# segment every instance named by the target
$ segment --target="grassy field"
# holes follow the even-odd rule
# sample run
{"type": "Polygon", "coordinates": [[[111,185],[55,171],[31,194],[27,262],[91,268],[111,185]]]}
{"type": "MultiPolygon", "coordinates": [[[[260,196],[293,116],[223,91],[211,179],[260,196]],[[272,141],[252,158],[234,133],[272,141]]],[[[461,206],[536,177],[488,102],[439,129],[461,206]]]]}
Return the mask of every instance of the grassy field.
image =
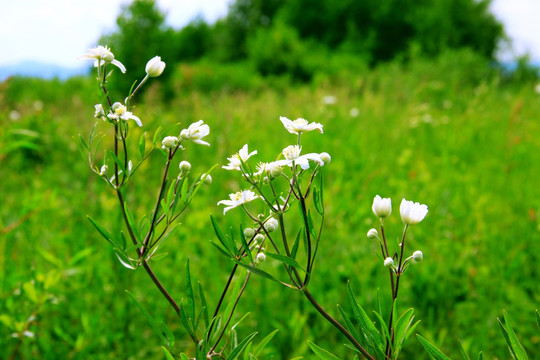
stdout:
{"type": "MultiPolygon", "coordinates": [[[[397,208],[402,196],[429,205],[428,217],[409,232],[410,249],[422,249],[425,260],[407,272],[400,295],[400,308],[414,307],[421,323],[416,330],[453,358],[459,359],[458,338],[473,355],[482,350],[487,359],[510,359],[496,320],[507,309],[519,337],[532,359],[538,359],[540,336],[533,313],[540,302],[539,282],[540,242],[540,160],[540,96],[530,82],[515,83],[493,74],[467,56],[430,61],[417,60],[407,66],[388,64],[369,72],[363,69],[317,78],[310,84],[298,85],[274,79],[270,86],[260,79],[238,83],[238,88],[204,92],[185,73],[177,73],[170,103],[161,102],[162,87],[156,79],[134,111],[144,122],[143,130],[149,138],[160,125],[175,133],[179,127],[201,119],[211,126],[210,147],[192,146],[183,153],[196,172],[203,172],[217,163],[212,186],[203,188],[183,219],[180,229],[164,246],[168,256],[153,265],[166,287],[179,299],[185,296],[183,289],[186,258],[190,260],[192,277],[204,284],[209,303],[215,304],[233,264],[218,253],[210,243],[214,236],[208,216],[212,213],[225,228],[240,223],[239,212],[231,211],[225,218],[216,203],[242,187],[237,176],[220,168],[244,143],[259,151],[260,159],[269,159],[295,140],[284,132],[278,116],[301,117],[324,124],[324,135],[309,133],[304,138],[304,152],[329,152],[333,161],[325,170],[327,221],[311,288],[316,299],[337,316],[336,303],[347,308],[346,285],[349,280],[361,305],[372,310],[378,293],[387,297],[387,273],[376,255],[378,244],[365,238],[367,230],[376,224],[370,207],[375,194],[393,198],[395,212],[385,223],[391,239],[397,238],[402,230],[397,208]],[[328,96],[335,97],[335,103],[328,104],[328,96]]],[[[87,136],[93,124],[93,106],[98,100],[93,79],[74,79],[64,82],[12,78],[0,85],[0,336],[0,345],[7,359],[18,346],[18,359],[123,359],[162,358],[159,339],[124,291],[129,290],[158,319],[166,321],[180,340],[175,349],[189,352],[192,346],[175,315],[142,270],[130,271],[121,266],[110,248],[87,220],[88,214],[109,228],[118,230],[122,218],[113,193],[90,171],[77,150],[74,139],[80,134],[87,136]],[[23,341],[11,335],[34,317],[23,341]]],[[[353,356],[342,344],[346,342],[298,294],[256,277],[239,304],[239,314],[252,313],[239,330],[244,336],[258,329],[262,336],[279,329],[264,359],[315,358],[305,342],[309,339],[347,359],[353,356]]],[[[156,151],[127,192],[133,211],[140,215],[154,203],[163,159],[156,151]]],[[[401,356],[405,359],[428,359],[420,344],[412,337],[401,356]]],[[[109,131],[101,123],[97,131],[109,131]]]]}

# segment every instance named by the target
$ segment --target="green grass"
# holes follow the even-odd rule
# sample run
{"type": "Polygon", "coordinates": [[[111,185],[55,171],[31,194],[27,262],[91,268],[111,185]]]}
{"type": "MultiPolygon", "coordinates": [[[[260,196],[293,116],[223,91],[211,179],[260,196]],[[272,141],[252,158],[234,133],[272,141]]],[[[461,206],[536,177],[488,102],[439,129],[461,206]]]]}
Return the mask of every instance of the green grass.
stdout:
{"type": "MultiPolygon", "coordinates": [[[[364,235],[376,223],[370,205],[375,194],[393,198],[394,212],[385,224],[390,240],[398,237],[402,229],[398,209],[402,197],[428,204],[430,211],[424,222],[409,229],[408,249],[424,251],[424,261],[407,271],[400,294],[401,307],[415,306],[417,319],[423,320],[417,330],[452,358],[459,359],[458,337],[473,354],[483,350],[487,358],[509,358],[496,320],[505,308],[513,318],[515,331],[531,357],[540,344],[533,313],[540,302],[538,288],[540,252],[539,226],[540,192],[537,180],[540,176],[540,100],[531,83],[513,84],[485,74],[466,59],[455,63],[441,60],[437,62],[418,61],[407,67],[391,64],[374,70],[327,78],[321,76],[311,85],[274,84],[271,88],[258,80],[255,90],[204,92],[179,90],[169,105],[159,101],[160,86],[151,87],[134,112],[141,118],[150,137],[158,126],[186,125],[203,118],[211,127],[210,148],[190,145],[184,153],[196,172],[203,172],[215,164],[221,165],[245,143],[259,151],[258,159],[271,159],[296,139],[283,130],[279,115],[323,123],[325,134],[311,133],[304,136],[304,152],[329,152],[333,160],[325,171],[327,221],[310,291],[336,317],[338,303],[349,311],[345,284],[350,281],[362,306],[373,309],[378,289],[381,297],[389,297],[386,272],[376,255],[377,246],[364,235]],[[321,99],[328,94],[337,97],[336,105],[324,105],[321,99]],[[350,115],[353,108],[359,109],[357,118],[350,115]]],[[[180,340],[175,350],[190,351],[192,346],[180,323],[142,269],[134,272],[124,269],[85,216],[90,215],[110,229],[118,230],[121,217],[114,195],[87,167],[77,151],[74,140],[79,133],[87,136],[93,124],[93,105],[98,99],[91,79],[72,80],[68,83],[13,79],[3,84],[0,94],[0,277],[0,342],[4,354],[11,354],[19,341],[10,335],[35,311],[36,320],[29,329],[36,336],[22,341],[19,358],[59,359],[162,358],[159,339],[123,290],[127,289],[158,319],[165,320],[180,340]],[[10,143],[23,139],[23,144],[5,153],[10,143]],[[22,117],[15,122],[8,115],[16,109],[22,117]],[[21,134],[20,129],[30,130],[39,136],[21,134]]],[[[185,262],[189,256],[192,278],[204,284],[210,306],[214,307],[233,263],[222,257],[209,242],[214,237],[208,215],[213,214],[225,229],[246,220],[235,210],[223,217],[216,203],[242,187],[238,175],[216,168],[212,186],[201,189],[176,234],[163,246],[168,256],[154,264],[155,271],[177,299],[183,298],[185,262]]],[[[259,329],[258,340],[275,329],[280,329],[270,346],[269,359],[313,358],[307,339],[348,359],[352,353],[342,346],[345,341],[298,294],[256,277],[239,304],[239,314],[252,313],[239,329],[244,336],[259,329]]],[[[139,217],[152,205],[159,182],[162,157],[156,153],[131,186],[128,198],[139,217]]],[[[428,359],[419,342],[411,338],[403,350],[402,358],[428,359]]],[[[97,129],[107,131],[104,122],[97,129]]]]}

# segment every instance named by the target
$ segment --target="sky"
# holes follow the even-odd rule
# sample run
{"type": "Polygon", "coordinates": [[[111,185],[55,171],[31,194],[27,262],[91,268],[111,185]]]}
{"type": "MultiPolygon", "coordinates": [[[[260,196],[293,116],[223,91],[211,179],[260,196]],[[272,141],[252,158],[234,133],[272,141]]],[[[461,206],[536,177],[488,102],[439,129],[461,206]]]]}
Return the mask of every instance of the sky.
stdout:
{"type": "MultiPolygon", "coordinates": [[[[129,3],[128,0],[1,0],[0,11],[0,43],[2,47],[0,54],[0,66],[17,64],[23,61],[36,61],[70,67],[82,67],[81,61],[75,58],[86,52],[87,48],[95,47],[97,39],[104,33],[113,31],[115,27],[115,20],[119,13],[121,5],[129,3]]],[[[530,54],[533,60],[540,62],[540,0],[493,0],[491,8],[495,15],[502,21],[513,44],[513,49],[508,49],[501,54],[503,60],[511,59],[515,55],[530,54]]],[[[201,15],[208,21],[212,22],[226,14],[230,0],[157,0],[158,7],[167,13],[167,22],[176,29],[185,25],[196,16],[201,15]]]]}

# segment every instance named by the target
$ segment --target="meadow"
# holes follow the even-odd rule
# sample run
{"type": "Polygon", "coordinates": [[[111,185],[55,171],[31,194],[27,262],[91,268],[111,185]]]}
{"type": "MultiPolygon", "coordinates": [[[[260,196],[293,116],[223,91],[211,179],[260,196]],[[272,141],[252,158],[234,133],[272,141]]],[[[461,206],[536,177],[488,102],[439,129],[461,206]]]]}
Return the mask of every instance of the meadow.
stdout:
{"type": "MultiPolygon", "coordinates": [[[[324,135],[310,134],[303,137],[305,152],[327,151],[333,160],[324,170],[326,219],[317,266],[309,289],[318,300],[337,315],[336,303],[347,307],[347,281],[364,309],[373,309],[378,295],[384,297],[388,275],[376,254],[379,245],[365,235],[377,223],[370,206],[376,194],[394,199],[395,214],[386,221],[390,239],[397,238],[402,225],[396,210],[402,196],[429,205],[428,217],[410,233],[409,245],[424,252],[424,261],[407,274],[402,286],[399,307],[413,307],[420,324],[416,330],[454,359],[459,359],[458,338],[473,355],[482,350],[486,359],[510,359],[497,322],[504,308],[510,314],[516,331],[531,359],[539,359],[540,336],[534,315],[539,303],[540,222],[540,121],[540,95],[535,90],[536,82],[508,77],[466,51],[447,53],[433,60],[415,59],[406,65],[393,61],[373,69],[351,65],[316,75],[310,83],[297,83],[286,78],[262,78],[237,65],[169,65],[166,71],[175,71],[169,84],[154,80],[135,109],[145,127],[132,130],[136,137],[146,131],[149,139],[159,126],[174,132],[202,118],[210,127],[209,147],[191,147],[184,156],[199,174],[218,164],[212,173],[213,183],[199,192],[174,235],[162,246],[167,255],[152,264],[163,282],[177,298],[183,298],[185,265],[189,257],[192,278],[205,286],[208,303],[216,303],[232,265],[209,243],[216,238],[210,223],[210,213],[226,228],[237,227],[242,218],[232,210],[226,217],[216,203],[242,187],[237,176],[221,169],[227,158],[246,143],[263,158],[271,157],[289,144],[278,117],[304,118],[324,125],[324,135]]],[[[160,340],[124,290],[129,290],[154,317],[167,323],[177,337],[176,350],[189,352],[192,346],[177,317],[142,270],[126,270],[88,220],[88,214],[110,229],[119,230],[122,218],[113,193],[88,167],[75,145],[79,133],[86,139],[94,123],[93,108],[98,99],[95,81],[92,76],[64,81],[12,78],[0,85],[0,344],[6,359],[16,352],[19,359],[161,359],[160,340]],[[11,336],[26,331],[28,336],[11,336]]],[[[257,329],[260,337],[279,330],[261,359],[316,358],[307,346],[310,339],[344,359],[353,358],[342,337],[298,295],[262,278],[253,279],[239,303],[239,313],[251,312],[238,331],[245,335],[257,329]]],[[[156,150],[131,187],[129,200],[136,214],[152,206],[159,183],[163,158],[156,150]]],[[[411,336],[401,356],[406,359],[429,359],[419,342],[411,336]]],[[[101,122],[96,131],[109,131],[101,122]]]]}

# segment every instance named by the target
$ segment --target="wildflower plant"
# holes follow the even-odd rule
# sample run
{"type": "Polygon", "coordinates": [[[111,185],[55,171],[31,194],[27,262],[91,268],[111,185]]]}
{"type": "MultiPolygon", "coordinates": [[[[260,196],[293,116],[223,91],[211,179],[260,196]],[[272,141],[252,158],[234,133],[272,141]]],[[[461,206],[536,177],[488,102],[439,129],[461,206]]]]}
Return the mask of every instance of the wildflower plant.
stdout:
{"type": "MultiPolygon", "coordinates": [[[[142,267],[160,292],[174,310],[194,344],[196,359],[228,358],[235,360],[257,333],[253,333],[238,343],[236,339],[229,341],[229,336],[235,335],[234,328],[236,324],[231,323],[238,299],[245,287],[240,281],[231,294],[232,303],[223,310],[222,306],[227,300],[224,293],[217,305],[212,317],[202,287],[199,283],[198,294],[202,306],[196,314],[195,299],[188,263],[185,284],[187,299],[187,306],[175,300],[153,270],[149,261],[163,256],[159,248],[178,226],[180,217],[184,214],[201,185],[209,185],[212,181],[210,170],[192,177],[192,165],[184,160],[180,161],[178,170],[173,168],[173,160],[180,156],[189,146],[210,145],[206,140],[211,128],[202,120],[196,121],[176,134],[163,135],[160,127],[154,135],[151,146],[147,145],[145,132],[135,142],[139,153],[133,153],[130,126],[134,124],[142,128],[145,124],[134,112],[134,102],[136,94],[149,78],[161,75],[165,68],[165,64],[158,55],[147,62],[145,76],[138,85],[131,88],[124,101],[114,101],[107,90],[107,85],[111,77],[110,64],[115,65],[124,73],[126,69],[107,47],[99,46],[81,57],[94,60],[101,97],[101,102],[94,107],[94,116],[97,120],[87,141],[80,135],[78,144],[83,157],[87,160],[91,170],[98,176],[114,191],[123,220],[124,230],[114,235],[90,216],[89,219],[96,229],[110,244],[120,263],[128,269],[135,270],[142,267]],[[153,207],[144,215],[137,216],[130,208],[126,200],[137,171],[154,150],[160,151],[165,159],[161,180],[156,193],[153,207]],[[112,128],[114,134],[108,149],[102,150],[101,145],[105,143],[105,137],[97,133],[96,126],[101,120],[112,128]]],[[[149,313],[131,294],[127,293],[157,331],[163,342],[162,350],[167,358],[189,358],[174,349],[175,339],[174,334],[165,323],[158,324],[149,313]]],[[[272,337],[272,332],[253,352],[257,354],[272,337]]],[[[233,282],[231,277],[227,283],[227,290],[233,282]]],[[[258,256],[257,261],[264,261],[264,256],[258,256]]]]}

